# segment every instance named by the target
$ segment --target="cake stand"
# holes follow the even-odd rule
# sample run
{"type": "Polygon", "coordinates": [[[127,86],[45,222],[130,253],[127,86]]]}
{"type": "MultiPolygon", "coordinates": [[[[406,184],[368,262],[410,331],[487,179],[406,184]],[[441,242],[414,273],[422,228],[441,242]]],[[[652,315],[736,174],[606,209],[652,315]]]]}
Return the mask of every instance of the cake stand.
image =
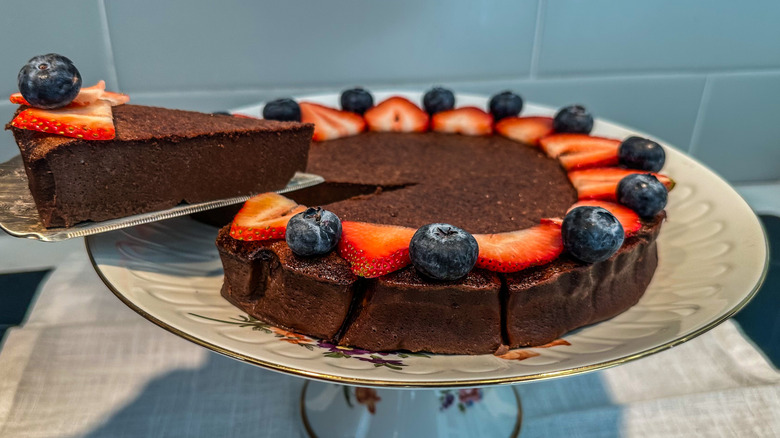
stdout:
{"type": "MultiPolygon", "coordinates": [[[[153,323],[188,340],[229,357],[272,370],[309,379],[301,396],[301,421],[308,436],[426,436],[515,436],[521,431],[522,405],[512,384],[572,375],[616,366],[675,346],[702,334],[730,317],[750,300],[762,282],[768,266],[768,249],[762,226],[750,208],[729,185],[704,166],[662,141],[668,155],[664,172],[678,181],[669,198],[668,218],[658,239],[659,265],[652,282],[640,302],[615,318],[565,334],[564,338],[543,347],[516,349],[502,355],[443,355],[402,352],[376,353],[359,349],[337,347],[326,342],[276,328],[245,315],[221,297],[222,269],[214,242],[217,229],[184,217],[86,237],[86,244],[96,272],[120,300],[153,323]]],[[[644,134],[599,119],[593,134],[619,138],[644,134]]],[[[485,107],[486,97],[459,95],[458,104],[485,107]]],[[[305,99],[337,107],[338,94],[311,96],[305,99]]],[[[550,115],[553,109],[528,104],[523,115],[550,115]]],[[[421,93],[374,93],[378,101],[392,94],[403,94],[417,102],[421,93]]],[[[260,115],[261,105],[236,110],[247,115],[260,115]]]]}

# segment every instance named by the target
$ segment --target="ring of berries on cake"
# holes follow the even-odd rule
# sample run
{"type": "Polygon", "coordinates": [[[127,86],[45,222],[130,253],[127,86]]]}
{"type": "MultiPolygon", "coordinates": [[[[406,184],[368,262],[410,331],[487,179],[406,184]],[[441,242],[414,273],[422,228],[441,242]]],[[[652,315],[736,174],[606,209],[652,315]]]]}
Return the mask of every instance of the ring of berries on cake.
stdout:
{"type": "Polygon", "coordinates": [[[420,104],[398,95],[377,102],[369,91],[361,88],[344,91],[340,109],[288,98],[268,103],[264,116],[299,114],[299,121],[315,124],[307,170],[325,176],[326,184],[289,198],[274,194],[261,194],[247,202],[230,225],[221,230],[217,243],[226,273],[222,293],[229,301],[261,320],[343,345],[378,351],[403,350],[459,354],[484,354],[549,343],[575,328],[612,317],[636,303],[646,289],[657,264],[655,240],[665,216],[664,208],[675,181],[661,173],[666,154],[658,142],[638,137],[619,139],[590,135],[595,119],[582,104],[561,108],[554,117],[521,114],[524,100],[510,90],[493,95],[486,108],[458,106],[453,91],[438,86],[425,93],[420,104]],[[286,111],[277,111],[282,100],[286,111]]]}

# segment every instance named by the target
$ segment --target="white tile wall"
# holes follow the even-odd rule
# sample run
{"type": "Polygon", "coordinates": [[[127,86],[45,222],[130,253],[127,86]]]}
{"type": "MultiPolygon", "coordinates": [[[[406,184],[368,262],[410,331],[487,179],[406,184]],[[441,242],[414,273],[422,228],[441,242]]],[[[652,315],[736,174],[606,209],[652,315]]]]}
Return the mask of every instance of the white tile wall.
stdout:
{"type": "MultiPolygon", "coordinates": [[[[780,25],[780,2],[757,0],[748,4],[723,0],[625,2],[617,0],[541,0],[356,2],[351,0],[278,2],[274,1],[206,0],[71,0],[66,7],[54,0],[0,2],[0,35],[7,44],[0,45],[0,93],[14,92],[16,72],[30,56],[54,51],[73,58],[88,83],[103,78],[138,103],[208,111],[231,108],[266,99],[311,92],[336,91],[355,85],[425,89],[443,83],[458,91],[492,93],[513,87],[529,100],[556,106],[576,102],[587,104],[596,114],[650,133],[692,153],[733,182],[780,179],[776,101],[780,101],[780,25]]],[[[0,161],[12,157],[17,151],[7,132],[0,137],[0,161]]],[[[0,103],[0,118],[9,119],[14,107],[0,103]]]]}

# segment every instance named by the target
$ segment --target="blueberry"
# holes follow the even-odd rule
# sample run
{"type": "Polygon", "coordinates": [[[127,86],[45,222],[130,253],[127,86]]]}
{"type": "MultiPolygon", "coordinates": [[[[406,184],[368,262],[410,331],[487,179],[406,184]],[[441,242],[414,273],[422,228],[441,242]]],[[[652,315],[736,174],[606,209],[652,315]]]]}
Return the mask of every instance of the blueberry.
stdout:
{"type": "Polygon", "coordinates": [[[294,100],[287,98],[282,98],[267,102],[263,109],[263,118],[268,120],[287,121],[301,121],[301,114],[299,105],[294,100]]]}
{"type": "Polygon", "coordinates": [[[353,112],[362,115],[370,108],[374,105],[373,96],[366,90],[358,87],[358,88],[349,89],[342,92],[340,100],[341,106],[343,110],[353,112]]]}
{"type": "Polygon", "coordinates": [[[581,206],[572,210],[565,216],[562,226],[562,238],[565,249],[574,257],[586,263],[593,263],[603,261],[612,256],[621,246],[624,240],[624,230],[617,218],[604,208],[592,206],[581,206]]]}
{"type": "Polygon", "coordinates": [[[594,121],[592,115],[581,105],[573,105],[562,108],[555,116],[553,122],[553,130],[560,133],[576,133],[589,134],[592,130],[594,121]]]}
{"type": "Polygon", "coordinates": [[[654,216],[666,206],[668,194],[665,186],[654,176],[650,174],[633,174],[625,177],[619,182],[617,189],[617,194],[618,202],[632,209],[641,217],[646,218],[650,218],[654,216]]]}
{"type": "Polygon", "coordinates": [[[491,97],[489,104],[490,111],[496,121],[506,117],[511,117],[519,115],[523,106],[523,101],[520,96],[509,91],[505,91],[491,97]]]}
{"type": "Polygon", "coordinates": [[[653,172],[659,172],[665,163],[665,153],[662,147],[657,143],[651,140],[644,138],[633,136],[623,141],[620,146],[618,156],[620,164],[626,167],[636,169],[653,172]]]}
{"type": "Polygon", "coordinates": [[[455,96],[451,90],[440,87],[435,87],[426,92],[423,98],[423,104],[425,111],[432,115],[436,113],[453,109],[455,105],[455,96]]]}
{"type": "Polygon", "coordinates": [[[423,226],[416,231],[411,240],[409,250],[411,260],[416,269],[422,274],[433,279],[442,280],[456,280],[466,275],[476,263],[478,255],[478,245],[476,239],[469,233],[452,225],[441,223],[434,223],[423,226]]]}
{"type": "Polygon", "coordinates": [[[293,216],[289,221],[287,225],[285,239],[292,252],[300,256],[309,256],[322,255],[331,251],[337,244],[341,236],[342,228],[340,219],[333,213],[319,207],[315,208],[309,208],[293,216]]]}
{"type": "Polygon", "coordinates": [[[23,97],[33,106],[47,109],[63,107],[71,102],[78,94],[81,88],[82,80],[80,73],[71,60],[61,55],[51,53],[31,58],[26,65],[22,67],[17,77],[19,90],[23,97]]]}

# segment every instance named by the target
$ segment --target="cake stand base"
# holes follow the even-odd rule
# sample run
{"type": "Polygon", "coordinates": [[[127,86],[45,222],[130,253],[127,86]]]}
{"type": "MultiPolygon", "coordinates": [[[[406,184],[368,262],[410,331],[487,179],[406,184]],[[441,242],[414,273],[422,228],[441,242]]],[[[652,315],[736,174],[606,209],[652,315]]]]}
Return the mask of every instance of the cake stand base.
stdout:
{"type": "Polygon", "coordinates": [[[425,389],[411,390],[356,387],[313,381],[309,381],[303,387],[300,405],[303,426],[307,436],[320,438],[341,437],[371,438],[400,437],[438,437],[442,438],[475,437],[515,437],[519,435],[522,417],[521,401],[517,392],[512,386],[500,386],[485,388],[445,389],[425,389]]]}

